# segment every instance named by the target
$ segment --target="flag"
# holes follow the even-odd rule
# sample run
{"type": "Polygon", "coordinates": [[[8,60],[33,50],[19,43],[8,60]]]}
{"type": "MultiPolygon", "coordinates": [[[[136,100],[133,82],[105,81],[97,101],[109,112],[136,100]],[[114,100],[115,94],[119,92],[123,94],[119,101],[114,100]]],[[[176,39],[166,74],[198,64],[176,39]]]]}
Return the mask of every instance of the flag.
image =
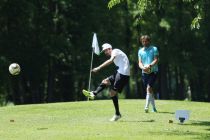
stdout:
{"type": "Polygon", "coordinates": [[[97,38],[96,33],[94,33],[93,38],[92,44],[93,52],[98,55],[100,54],[100,51],[97,38]]]}

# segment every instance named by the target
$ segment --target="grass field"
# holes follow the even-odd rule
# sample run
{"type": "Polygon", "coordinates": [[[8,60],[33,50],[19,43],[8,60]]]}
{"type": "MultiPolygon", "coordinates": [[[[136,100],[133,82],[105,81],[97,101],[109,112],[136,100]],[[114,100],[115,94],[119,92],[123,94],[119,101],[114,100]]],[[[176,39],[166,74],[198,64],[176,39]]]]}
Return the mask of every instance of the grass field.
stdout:
{"type": "Polygon", "coordinates": [[[92,101],[61,103],[47,104],[31,105],[9,106],[0,108],[0,140],[105,140],[103,139],[112,140],[157,140],[194,140],[198,139],[205,140],[210,140],[210,104],[208,103],[194,102],[157,100],[156,102],[159,113],[144,113],[143,109],[145,100],[119,100],[121,112],[123,117],[117,122],[109,122],[109,120],[112,116],[114,112],[113,106],[111,100],[95,100],[97,101],[92,101]],[[177,109],[186,109],[191,111],[190,120],[183,124],[179,124],[179,122],[175,120],[174,114],[177,109]],[[173,120],[173,123],[168,123],[169,120],[173,120]]]}

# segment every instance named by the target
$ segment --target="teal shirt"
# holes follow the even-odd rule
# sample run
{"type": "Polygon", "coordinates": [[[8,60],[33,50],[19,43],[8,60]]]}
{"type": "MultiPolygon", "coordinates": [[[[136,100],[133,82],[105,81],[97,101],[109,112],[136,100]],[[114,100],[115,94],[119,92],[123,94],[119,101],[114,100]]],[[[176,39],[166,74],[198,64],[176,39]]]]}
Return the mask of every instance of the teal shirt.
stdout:
{"type": "MultiPolygon", "coordinates": [[[[157,47],[153,46],[149,46],[148,48],[140,48],[138,52],[138,58],[141,59],[142,62],[144,66],[147,65],[151,64],[153,61],[156,55],[157,57],[159,54],[157,47]]],[[[158,72],[158,66],[156,63],[153,67],[152,65],[151,72],[158,72]]]]}

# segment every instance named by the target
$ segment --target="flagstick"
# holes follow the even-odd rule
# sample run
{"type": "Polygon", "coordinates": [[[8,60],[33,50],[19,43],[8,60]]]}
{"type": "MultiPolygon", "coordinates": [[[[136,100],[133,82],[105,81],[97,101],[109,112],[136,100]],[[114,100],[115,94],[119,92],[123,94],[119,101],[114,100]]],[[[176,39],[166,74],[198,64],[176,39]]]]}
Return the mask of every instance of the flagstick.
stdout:
{"type": "MultiPolygon", "coordinates": [[[[93,53],[96,53],[98,56],[100,54],[100,50],[98,44],[96,33],[93,34],[92,49],[92,55],[91,60],[90,71],[89,78],[88,91],[90,91],[91,81],[91,74],[93,59],[93,53]]],[[[89,96],[88,99],[86,100],[89,100],[89,96]]]]}
{"type": "MultiPolygon", "coordinates": [[[[91,72],[92,68],[93,56],[93,50],[92,52],[91,63],[90,68],[89,81],[88,87],[88,91],[90,91],[91,78],[91,72]]],[[[88,99],[89,101],[89,98],[88,99]]]]}

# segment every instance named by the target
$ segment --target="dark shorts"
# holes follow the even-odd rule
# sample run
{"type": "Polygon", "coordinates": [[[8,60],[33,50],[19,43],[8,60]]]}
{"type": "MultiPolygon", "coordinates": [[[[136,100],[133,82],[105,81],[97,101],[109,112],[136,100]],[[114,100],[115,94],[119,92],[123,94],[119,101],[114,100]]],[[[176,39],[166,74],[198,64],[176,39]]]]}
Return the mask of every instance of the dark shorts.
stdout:
{"type": "Polygon", "coordinates": [[[109,80],[111,84],[111,89],[117,92],[121,93],[122,91],[122,90],[127,83],[128,85],[129,80],[129,76],[120,74],[121,73],[115,72],[114,74],[108,77],[109,80]]]}
{"type": "Polygon", "coordinates": [[[142,80],[144,88],[145,90],[147,87],[148,84],[150,87],[153,87],[157,77],[157,72],[153,72],[149,74],[142,73],[142,80]]]}

